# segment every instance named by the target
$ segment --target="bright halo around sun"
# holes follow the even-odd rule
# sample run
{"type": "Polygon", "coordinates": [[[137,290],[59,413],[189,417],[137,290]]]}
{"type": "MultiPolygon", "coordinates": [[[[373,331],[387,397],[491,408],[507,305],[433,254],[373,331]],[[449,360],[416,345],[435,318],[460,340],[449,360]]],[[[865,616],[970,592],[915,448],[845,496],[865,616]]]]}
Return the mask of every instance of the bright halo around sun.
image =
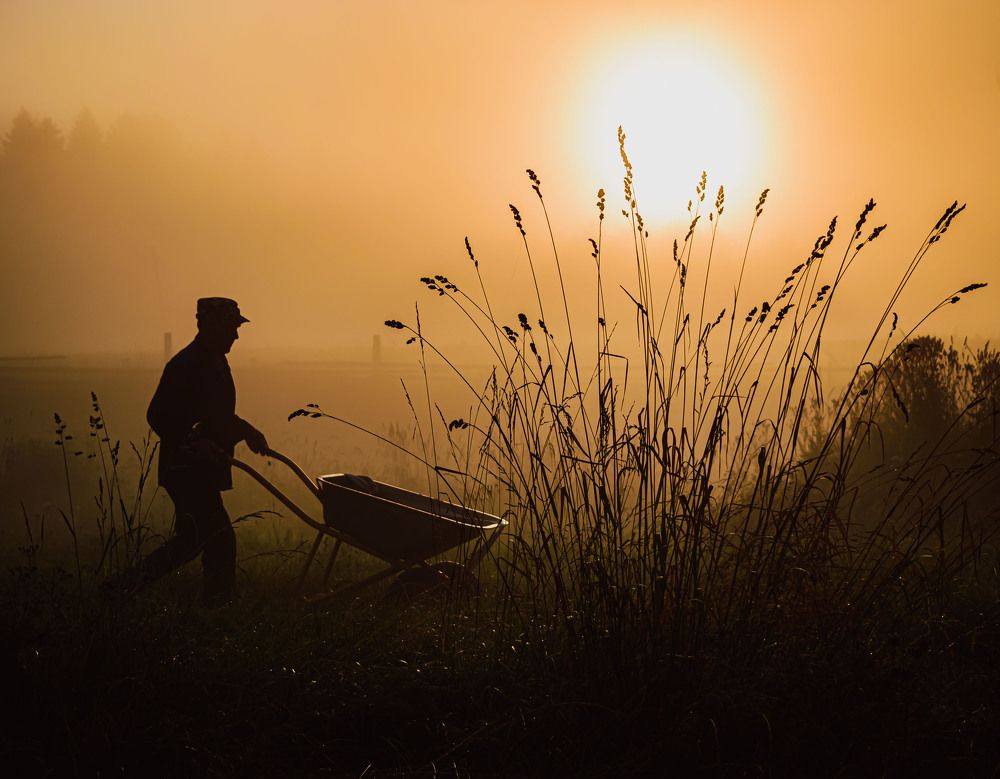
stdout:
{"type": "Polygon", "coordinates": [[[661,39],[621,48],[620,54],[604,59],[583,93],[583,133],[580,151],[587,177],[607,189],[611,205],[620,194],[623,169],[617,146],[617,128],[621,125],[626,135],[626,150],[633,167],[638,209],[647,221],[686,219],[686,207],[703,170],[708,172],[708,196],[712,202],[721,183],[730,195],[762,186],[763,146],[760,108],[753,90],[737,66],[720,53],[691,40],[661,39]]]}

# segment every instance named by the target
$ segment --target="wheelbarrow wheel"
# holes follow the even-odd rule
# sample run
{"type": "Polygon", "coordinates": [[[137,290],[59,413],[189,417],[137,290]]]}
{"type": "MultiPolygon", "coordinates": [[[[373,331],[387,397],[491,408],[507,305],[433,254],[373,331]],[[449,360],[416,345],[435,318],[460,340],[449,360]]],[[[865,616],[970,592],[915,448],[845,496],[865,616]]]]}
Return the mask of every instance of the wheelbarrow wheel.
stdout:
{"type": "Polygon", "coordinates": [[[428,565],[408,569],[398,574],[386,592],[386,597],[397,602],[406,602],[425,595],[468,595],[477,593],[479,586],[477,578],[460,563],[452,561],[442,561],[428,565]]]}

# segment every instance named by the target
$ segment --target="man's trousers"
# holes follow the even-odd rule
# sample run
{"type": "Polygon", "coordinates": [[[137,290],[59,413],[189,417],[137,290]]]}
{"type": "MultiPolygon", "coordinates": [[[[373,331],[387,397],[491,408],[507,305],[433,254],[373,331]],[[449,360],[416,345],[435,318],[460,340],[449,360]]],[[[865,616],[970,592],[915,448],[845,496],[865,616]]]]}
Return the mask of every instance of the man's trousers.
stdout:
{"type": "Polygon", "coordinates": [[[174,534],[165,544],[148,555],[141,564],[141,583],[146,584],[167,574],[201,554],[204,577],[204,598],[207,605],[221,605],[232,600],[235,582],[236,542],[234,531],[223,503],[221,491],[192,478],[165,487],[174,504],[176,513],[174,534]]]}

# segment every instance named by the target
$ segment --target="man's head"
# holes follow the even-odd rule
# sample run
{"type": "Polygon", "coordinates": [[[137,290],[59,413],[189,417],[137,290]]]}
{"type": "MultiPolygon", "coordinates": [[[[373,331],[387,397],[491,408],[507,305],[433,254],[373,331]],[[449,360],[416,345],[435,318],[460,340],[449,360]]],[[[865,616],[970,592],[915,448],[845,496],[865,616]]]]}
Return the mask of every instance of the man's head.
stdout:
{"type": "Polygon", "coordinates": [[[202,339],[215,351],[224,354],[229,352],[233,344],[238,338],[238,327],[249,320],[242,316],[237,303],[233,299],[219,297],[199,298],[197,304],[197,320],[199,333],[202,339]]]}

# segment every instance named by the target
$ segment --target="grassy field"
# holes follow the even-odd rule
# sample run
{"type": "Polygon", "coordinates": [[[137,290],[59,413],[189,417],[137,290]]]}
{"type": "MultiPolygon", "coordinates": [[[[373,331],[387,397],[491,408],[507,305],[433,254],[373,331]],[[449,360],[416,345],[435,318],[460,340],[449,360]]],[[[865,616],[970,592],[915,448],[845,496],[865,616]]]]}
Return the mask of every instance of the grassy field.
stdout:
{"type": "MultiPolygon", "coordinates": [[[[292,434],[272,441],[314,471],[366,471],[508,519],[509,531],[477,569],[479,588],[444,587],[411,599],[379,585],[350,598],[304,599],[295,588],[307,541],[273,503],[230,504],[240,540],[240,599],[222,610],[199,605],[199,572],[194,564],[131,599],[102,598],[100,584],[169,533],[169,507],[144,478],[155,441],[117,450],[98,400],[78,432],[87,442],[77,457],[69,423],[57,429],[49,513],[21,511],[17,547],[5,544],[2,651],[14,722],[0,737],[9,764],[27,774],[435,776],[991,776],[1000,768],[998,514],[998,355],[920,336],[927,318],[904,327],[894,311],[912,273],[964,208],[949,205],[913,256],[901,262],[899,288],[874,314],[875,329],[843,389],[822,392],[823,341],[842,279],[881,230],[870,201],[852,225],[833,221],[764,302],[745,302],[740,291],[747,258],[725,310],[709,308],[713,246],[726,206],[722,188],[712,201],[703,178],[694,194],[687,236],[676,242],[667,287],[654,280],[622,136],[626,217],[633,228],[634,278],[608,280],[602,265],[605,192],[598,193],[597,233],[592,242],[596,292],[589,318],[574,317],[565,291],[547,299],[536,284],[530,314],[496,315],[471,244],[465,270],[421,279],[431,302],[451,307],[494,367],[488,373],[455,365],[436,347],[425,304],[410,320],[385,321],[415,354],[398,422],[387,423],[379,382],[364,377],[376,417],[360,420],[373,436],[343,424],[341,385],[298,398],[268,397],[292,434]],[[624,322],[607,318],[606,296],[620,283],[633,311],[624,322]]],[[[358,552],[338,560],[337,580],[357,580],[375,564],[358,552]]],[[[524,214],[510,206],[532,270],[541,263],[524,214]]],[[[986,285],[961,278],[927,316],[986,285]]],[[[546,222],[541,181],[529,170],[540,225],[546,222]]],[[[563,278],[555,242],[545,260],[563,278]]],[[[754,214],[763,219],[766,190],[754,214]]]]}
{"type": "Polygon", "coordinates": [[[995,694],[999,633],[985,626],[981,608],[996,597],[969,593],[944,614],[882,626],[860,643],[850,618],[794,619],[706,638],[693,654],[633,645],[634,636],[539,636],[538,626],[496,627],[494,592],[484,591],[485,604],[387,603],[377,595],[321,610],[303,605],[291,590],[287,567],[244,563],[243,598],[227,610],[207,612],[197,605],[199,585],[195,573],[180,574],[155,593],[116,609],[86,596],[82,605],[69,576],[21,569],[4,587],[5,614],[16,635],[4,639],[7,699],[15,714],[0,743],[14,775],[263,775],[296,773],[342,776],[663,775],[990,776],[997,762],[995,694]]]}

